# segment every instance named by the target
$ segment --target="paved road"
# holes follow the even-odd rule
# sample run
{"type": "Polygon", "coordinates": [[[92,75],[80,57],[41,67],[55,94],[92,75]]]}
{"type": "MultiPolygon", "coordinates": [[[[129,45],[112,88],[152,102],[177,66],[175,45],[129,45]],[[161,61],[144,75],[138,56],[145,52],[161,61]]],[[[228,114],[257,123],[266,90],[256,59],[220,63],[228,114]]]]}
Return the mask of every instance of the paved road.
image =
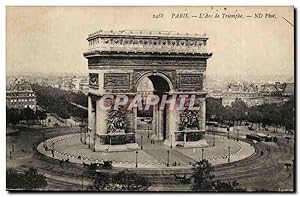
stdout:
{"type": "Polygon", "coordinates": [[[155,143],[151,145],[151,138],[152,137],[148,138],[148,133],[145,131],[140,131],[138,132],[137,133],[137,142],[140,146],[141,144],[141,136],[143,136],[143,151],[145,152],[156,160],[167,165],[168,157],[168,150],[169,152],[169,165],[173,165],[176,161],[176,165],[189,165],[190,161],[192,164],[194,161],[193,159],[177,151],[166,146],[163,142],[159,141],[155,141],[155,143]]]}
{"type": "MultiPolygon", "coordinates": [[[[256,145],[257,150],[256,154],[251,157],[241,161],[231,164],[218,165],[215,169],[216,179],[225,180],[236,180],[249,189],[257,188],[261,188],[278,191],[279,190],[292,190],[292,169],[286,170],[284,163],[288,160],[292,160],[294,155],[294,143],[293,139],[288,142],[282,137],[280,137],[277,144],[273,143],[260,143],[256,145]],[[260,151],[264,151],[264,155],[260,155],[260,151]]],[[[49,183],[48,189],[57,189],[58,184],[60,189],[71,189],[78,190],[81,184],[82,170],[82,165],[72,164],[65,163],[62,167],[58,161],[42,156],[34,151],[32,145],[36,145],[45,138],[51,138],[60,135],[79,132],[79,128],[56,128],[48,129],[44,132],[37,129],[25,129],[16,136],[7,136],[7,167],[26,168],[34,166],[47,175],[49,183]],[[14,151],[12,154],[12,159],[9,158],[9,151],[12,151],[12,145],[14,145],[14,151]],[[65,179],[56,181],[57,177],[65,177],[65,179]],[[71,183],[66,180],[72,180],[71,183]]],[[[150,179],[150,182],[156,182],[150,189],[155,190],[159,189],[164,190],[187,189],[187,187],[183,187],[175,181],[174,174],[183,173],[189,173],[189,170],[179,170],[173,171],[161,170],[143,171],[141,168],[136,170],[150,179]]],[[[162,144],[156,144],[145,148],[150,154],[162,160],[166,160],[166,154],[157,154],[159,146],[165,146],[162,144]]],[[[183,162],[187,162],[188,158],[182,157],[183,162]]],[[[175,157],[181,157],[179,154],[175,157]]],[[[88,184],[85,180],[84,184],[88,184]]]]}

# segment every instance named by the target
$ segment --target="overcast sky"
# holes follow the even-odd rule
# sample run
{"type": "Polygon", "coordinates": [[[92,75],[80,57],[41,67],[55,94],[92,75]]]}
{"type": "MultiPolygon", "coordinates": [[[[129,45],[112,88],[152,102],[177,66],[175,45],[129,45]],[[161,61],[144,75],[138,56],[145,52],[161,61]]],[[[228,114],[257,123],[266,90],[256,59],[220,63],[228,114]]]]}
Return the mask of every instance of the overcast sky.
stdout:
{"type": "Polygon", "coordinates": [[[113,7],[7,7],[7,72],[87,72],[87,62],[83,55],[87,48],[87,35],[98,30],[122,30],[126,29],[139,30],[174,31],[185,33],[205,33],[209,35],[208,51],[213,53],[213,57],[208,61],[207,76],[214,78],[220,78],[229,77],[237,80],[258,75],[279,75],[292,79],[294,71],[293,8],[289,7],[279,8],[257,8],[253,7],[243,8],[229,7],[225,8],[217,7],[188,7],[184,8],[168,7],[113,7]],[[252,17],[241,19],[209,19],[191,18],[191,15],[197,15],[201,13],[218,14],[222,16],[222,13],[233,14],[254,15],[254,13],[276,13],[276,19],[259,19],[252,17]],[[190,19],[171,19],[172,13],[189,12],[190,19]],[[158,13],[164,13],[164,19],[153,19],[152,15],[158,13]]]}

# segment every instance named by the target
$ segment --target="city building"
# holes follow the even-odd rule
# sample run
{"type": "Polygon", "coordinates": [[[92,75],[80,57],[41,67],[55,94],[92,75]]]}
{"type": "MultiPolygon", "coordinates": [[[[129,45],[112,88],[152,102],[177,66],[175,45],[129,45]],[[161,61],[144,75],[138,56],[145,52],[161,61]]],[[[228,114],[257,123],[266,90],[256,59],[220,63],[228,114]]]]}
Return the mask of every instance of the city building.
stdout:
{"type": "Polygon", "coordinates": [[[30,84],[29,84],[25,81],[20,79],[16,79],[10,86],[8,90],[7,88],[6,95],[6,104],[8,108],[15,108],[19,109],[30,108],[34,110],[35,112],[36,108],[36,96],[32,89],[31,88],[30,84]]]}
{"type": "Polygon", "coordinates": [[[288,101],[293,94],[293,83],[284,83],[276,82],[274,83],[255,84],[251,83],[250,84],[244,83],[231,83],[226,86],[225,90],[221,91],[209,91],[208,97],[209,96],[214,98],[218,98],[222,99],[222,106],[229,106],[237,99],[241,99],[248,107],[262,105],[264,104],[281,103],[288,101]]]}

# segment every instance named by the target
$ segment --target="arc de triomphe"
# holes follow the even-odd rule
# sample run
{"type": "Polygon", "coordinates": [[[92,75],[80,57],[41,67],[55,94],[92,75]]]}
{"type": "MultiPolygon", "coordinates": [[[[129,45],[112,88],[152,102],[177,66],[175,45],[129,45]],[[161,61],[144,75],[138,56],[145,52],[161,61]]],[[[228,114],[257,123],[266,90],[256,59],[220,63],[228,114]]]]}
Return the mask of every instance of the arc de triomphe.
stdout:
{"type": "MultiPolygon", "coordinates": [[[[88,35],[88,51],[84,53],[84,57],[88,59],[89,77],[88,112],[88,129],[86,141],[91,149],[95,151],[107,150],[107,147],[116,145],[122,149],[128,149],[137,148],[136,143],[137,109],[129,111],[125,110],[108,111],[100,108],[99,103],[101,98],[106,95],[126,95],[132,98],[137,94],[137,88],[141,80],[148,77],[153,84],[156,94],[166,94],[170,97],[177,95],[195,95],[200,110],[192,111],[171,109],[167,107],[163,110],[153,107],[153,131],[159,140],[164,142],[169,146],[174,146],[178,144],[185,146],[193,145],[197,146],[197,142],[201,139],[205,131],[205,101],[206,93],[203,89],[203,81],[205,74],[207,63],[207,59],[211,57],[212,53],[206,53],[206,46],[208,38],[204,35],[194,34],[181,34],[174,32],[125,31],[112,32],[98,31],[88,35]],[[113,124],[120,122],[117,126],[113,124]],[[191,119],[195,121],[191,123],[191,119]]],[[[114,103],[114,97],[107,102],[114,103]]]]}

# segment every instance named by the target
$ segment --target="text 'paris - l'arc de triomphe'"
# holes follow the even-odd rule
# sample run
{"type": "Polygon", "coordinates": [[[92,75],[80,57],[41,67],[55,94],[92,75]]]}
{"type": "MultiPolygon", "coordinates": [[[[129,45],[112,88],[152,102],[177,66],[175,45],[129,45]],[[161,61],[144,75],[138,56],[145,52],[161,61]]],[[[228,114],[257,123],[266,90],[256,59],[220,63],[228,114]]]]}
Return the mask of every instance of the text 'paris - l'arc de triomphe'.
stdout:
{"type": "MultiPolygon", "coordinates": [[[[153,133],[157,136],[157,140],[163,142],[169,146],[175,146],[179,144],[182,146],[196,146],[201,140],[205,132],[205,101],[206,93],[203,89],[203,83],[208,59],[213,55],[206,52],[206,46],[208,38],[206,35],[192,34],[181,34],[174,32],[127,31],[111,31],[107,32],[101,30],[88,35],[88,50],[84,53],[84,57],[88,59],[89,77],[88,114],[88,130],[86,136],[86,141],[93,151],[102,151],[114,146],[122,150],[128,150],[138,148],[136,141],[137,121],[137,109],[131,110],[104,110],[99,106],[101,98],[106,95],[127,95],[130,99],[138,95],[137,88],[139,84],[144,78],[148,77],[151,81],[155,90],[153,93],[158,95],[166,94],[170,97],[177,95],[196,95],[196,104],[200,107],[197,111],[171,109],[167,105],[163,110],[159,110],[158,107],[153,106],[153,119],[152,123],[153,133]]],[[[107,102],[113,103],[115,97],[111,97],[107,102]]]]}

